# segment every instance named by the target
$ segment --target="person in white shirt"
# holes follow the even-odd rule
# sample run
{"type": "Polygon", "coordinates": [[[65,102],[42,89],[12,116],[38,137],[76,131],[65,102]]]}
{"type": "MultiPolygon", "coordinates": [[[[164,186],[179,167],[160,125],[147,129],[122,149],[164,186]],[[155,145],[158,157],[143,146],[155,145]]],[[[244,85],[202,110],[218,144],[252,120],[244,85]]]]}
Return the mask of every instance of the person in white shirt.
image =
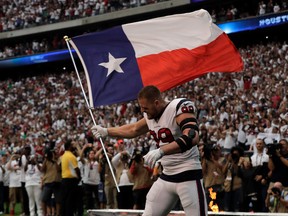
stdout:
{"type": "MultiPolygon", "coordinates": [[[[129,172],[129,164],[131,156],[126,150],[122,149],[120,149],[120,150],[112,159],[112,164],[116,171],[116,176],[119,187],[120,192],[117,194],[117,198],[118,208],[121,209],[132,209],[133,207],[133,183],[131,182],[132,176],[129,172]]],[[[123,141],[121,140],[122,141],[122,145],[123,145],[123,141]]]]}
{"type": "Polygon", "coordinates": [[[42,164],[39,163],[37,157],[36,159],[34,155],[31,155],[31,156],[26,164],[24,168],[25,174],[25,187],[28,195],[29,203],[30,216],[35,216],[35,203],[37,207],[37,216],[43,216],[43,213],[41,203],[41,176],[42,178],[41,168],[42,164]]]}
{"type": "MultiPolygon", "coordinates": [[[[5,168],[5,164],[0,163],[0,214],[3,214],[4,212],[4,178],[6,170],[5,168]]],[[[1,160],[2,158],[4,156],[1,156],[1,160]]]]}
{"type": "Polygon", "coordinates": [[[246,133],[247,142],[245,144],[245,149],[243,150],[248,150],[252,151],[253,149],[253,145],[255,141],[258,134],[258,128],[253,124],[249,124],[244,127],[245,135],[246,133]]]}
{"type": "Polygon", "coordinates": [[[280,11],[280,7],[278,3],[277,5],[277,2],[276,2],[273,8],[273,12],[276,13],[278,13],[280,11]]]}
{"type": "Polygon", "coordinates": [[[5,205],[4,207],[5,209],[5,213],[8,214],[9,214],[9,175],[10,171],[7,169],[8,157],[7,153],[5,154],[3,154],[1,158],[1,165],[5,171],[3,178],[3,201],[5,205]]]}
{"type": "Polygon", "coordinates": [[[229,125],[229,128],[223,131],[222,133],[225,134],[224,149],[229,151],[233,148],[232,147],[236,146],[237,136],[238,138],[238,132],[233,125],[229,125]]]}
{"type": "Polygon", "coordinates": [[[25,186],[25,172],[24,168],[28,161],[28,159],[31,153],[32,148],[31,148],[30,144],[27,143],[22,150],[23,151],[21,156],[20,159],[19,164],[21,172],[20,178],[21,184],[22,202],[21,201],[23,212],[24,210],[25,215],[29,215],[29,200],[27,192],[25,186]]]}
{"type": "Polygon", "coordinates": [[[259,138],[257,138],[256,141],[256,146],[257,152],[254,153],[251,157],[251,162],[253,167],[262,166],[263,164],[263,163],[267,162],[268,164],[269,158],[269,157],[265,152],[264,150],[265,144],[263,140],[259,138]]]}
{"type": "Polygon", "coordinates": [[[14,215],[15,211],[15,207],[18,200],[17,201],[17,197],[20,197],[21,202],[22,201],[21,184],[21,169],[19,165],[20,154],[13,154],[8,162],[6,166],[9,171],[10,171],[9,184],[9,197],[10,205],[9,207],[10,211],[10,215],[14,215]]]}
{"type": "Polygon", "coordinates": [[[99,208],[98,191],[98,187],[100,183],[100,174],[98,168],[99,164],[98,161],[98,157],[96,153],[93,148],[93,145],[90,143],[87,144],[86,143],[82,149],[80,156],[81,159],[85,159],[83,161],[84,172],[83,179],[84,192],[86,196],[86,203],[87,201],[86,208],[88,209],[99,208]],[[87,156],[85,158],[85,154],[86,152],[87,156]]]}
{"type": "Polygon", "coordinates": [[[224,119],[229,120],[229,116],[227,112],[226,113],[225,108],[226,107],[222,106],[220,108],[219,118],[221,123],[222,121],[223,123],[224,119]]]}

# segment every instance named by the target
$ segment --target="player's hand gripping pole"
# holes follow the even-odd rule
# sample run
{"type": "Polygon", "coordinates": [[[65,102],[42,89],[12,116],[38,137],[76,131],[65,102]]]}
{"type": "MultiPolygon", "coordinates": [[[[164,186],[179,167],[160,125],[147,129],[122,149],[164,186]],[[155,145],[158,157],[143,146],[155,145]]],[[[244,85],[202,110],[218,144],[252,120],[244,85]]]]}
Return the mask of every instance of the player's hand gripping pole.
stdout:
{"type": "MultiPolygon", "coordinates": [[[[71,58],[76,72],[81,89],[86,103],[88,109],[93,122],[94,126],[97,126],[91,107],[90,107],[84,90],[79,74],[71,49],[69,42],[71,40],[67,37],[69,36],[64,36],[64,39],[67,45],[70,55],[71,58]]],[[[107,154],[105,147],[103,143],[103,141],[101,137],[99,137],[100,142],[105,156],[110,169],[112,175],[118,192],[120,192],[119,186],[118,186],[116,178],[112,168],[111,163],[107,154]]]]}

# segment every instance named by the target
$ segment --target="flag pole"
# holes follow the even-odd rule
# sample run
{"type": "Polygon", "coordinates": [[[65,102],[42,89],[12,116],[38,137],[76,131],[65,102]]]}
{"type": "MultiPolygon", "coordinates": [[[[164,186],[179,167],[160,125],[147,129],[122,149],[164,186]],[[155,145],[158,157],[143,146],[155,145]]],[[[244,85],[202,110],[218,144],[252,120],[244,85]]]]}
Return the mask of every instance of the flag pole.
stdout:
{"type": "MultiPolygon", "coordinates": [[[[63,37],[67,45],[70,55],[71,58],[76,72],[81,89],[86,103],[88,109],[94,125],[96,126],[97,125],[93,114],[92,111],[91,107],[89,105],[88,100],[85,93],[80,76],[74,59],[69,42],[70,38],[67,37],[69,36],[65,36],[63,37]]],[[[105,156],[108,164],[116,186],[118,192],[120,192],[120,191],[115,175],[108,156],[102,139],[100,136],[100,142],[105,156]]]]}

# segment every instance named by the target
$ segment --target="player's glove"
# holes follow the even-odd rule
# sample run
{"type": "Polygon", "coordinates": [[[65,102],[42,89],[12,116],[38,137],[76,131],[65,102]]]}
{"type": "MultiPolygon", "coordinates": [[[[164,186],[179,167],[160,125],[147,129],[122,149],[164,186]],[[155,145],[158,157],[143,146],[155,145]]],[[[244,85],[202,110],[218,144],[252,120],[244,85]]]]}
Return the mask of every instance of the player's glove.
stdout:
{"type": "Polygon", "coordinates": [[[151,168],[153,168],[156,162],[157,161],[163,157],[164,155],[164,153],[162,149],[158,148],[159,149],[152,150],[147,153],[143,158],[144,158],[144,163],[151,168]]]}
{"type": "Polygon", "coordinates": [[[94,125],[91,129],[92,132],[94,136],[98,139],[101,137],[102,138],[106,138],[104,137],[108,136],[108,132],[107,128],[104,128],[98,125],[94,125]]]}

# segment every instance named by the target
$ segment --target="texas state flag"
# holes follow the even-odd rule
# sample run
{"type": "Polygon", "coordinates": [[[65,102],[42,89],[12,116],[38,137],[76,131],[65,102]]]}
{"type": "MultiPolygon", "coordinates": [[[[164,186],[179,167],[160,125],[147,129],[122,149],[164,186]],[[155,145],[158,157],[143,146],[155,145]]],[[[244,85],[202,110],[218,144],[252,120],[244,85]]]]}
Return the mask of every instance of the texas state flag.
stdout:
{"type": "Polygon", "coordinates": [[[75,37],[70,40],[71,45],[76,51],[80,59],[83,66],[88,84],[89,100],[91,107],[97,107],[101,105],[106,105],[124,102],[136,99],[139,91],[142,87],[149,85],[155,85],[162,91],[164,91],[191,80],[210,72],[235,72],[243,70],[243,63],[240,55],[234,45],[223,31],[214,24],[208,12],[204,10],[199,10],[194,12],[162,17],[115,27],[104,31],[87,34],[75,37]]]}

